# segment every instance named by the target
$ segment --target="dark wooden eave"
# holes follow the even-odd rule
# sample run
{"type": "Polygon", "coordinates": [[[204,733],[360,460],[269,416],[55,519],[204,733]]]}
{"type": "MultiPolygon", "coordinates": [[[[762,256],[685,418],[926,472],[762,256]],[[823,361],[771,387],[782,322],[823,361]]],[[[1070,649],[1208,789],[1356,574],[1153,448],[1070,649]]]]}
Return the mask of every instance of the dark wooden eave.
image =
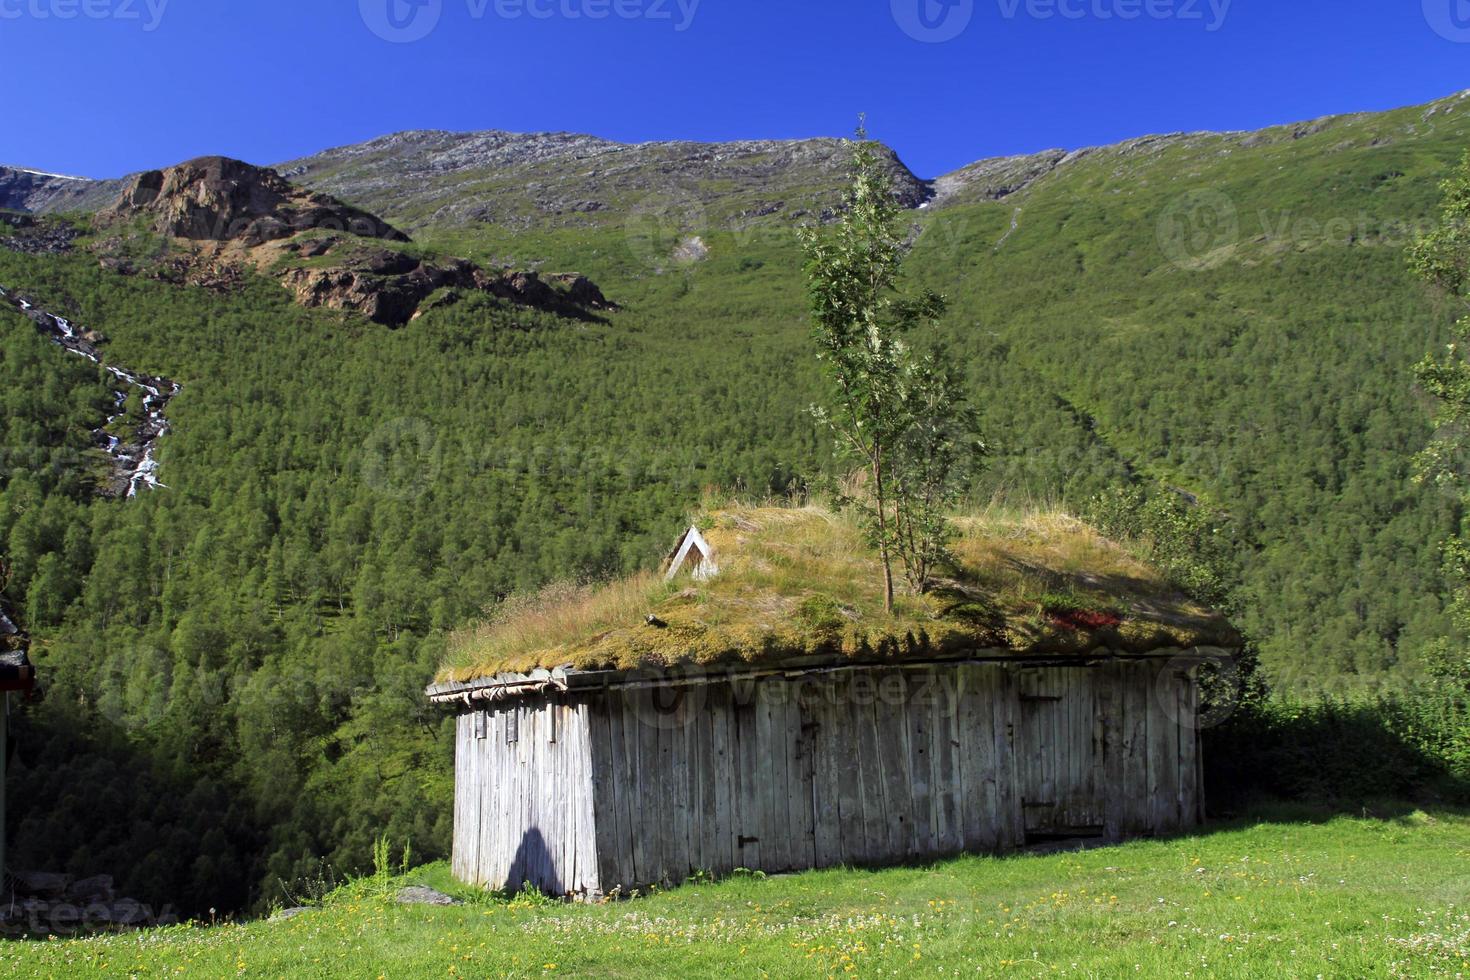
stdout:
{"type": "Polygon", "coordinates": [[[1026,654],[1004,649],[978,650],[959,655],[909,660],[834,660],[830,657],[812,656],[765,665],[737,664],[678,664],[665,668],[645,668],[634,670],[579,670],[569,666],[536,670],[525,674],[507,673],[461,682],[440,682],[429,686],[425,693],[432,703],[447,706],[470,706],[477,702],[507,701],[547,694],[596,690],[679,686],[782,676],[790,678],[863,670],[916,670],[958,665],[1007,663],[1031,667],[1084,667],[1112,661],[1167,661],[1177,659],[1187,663],[1217,662],[1235,659],[1240,649],[1217,647],[1167,648],[1141,653],[1100,648],[1086,654],[1026,654]]]}

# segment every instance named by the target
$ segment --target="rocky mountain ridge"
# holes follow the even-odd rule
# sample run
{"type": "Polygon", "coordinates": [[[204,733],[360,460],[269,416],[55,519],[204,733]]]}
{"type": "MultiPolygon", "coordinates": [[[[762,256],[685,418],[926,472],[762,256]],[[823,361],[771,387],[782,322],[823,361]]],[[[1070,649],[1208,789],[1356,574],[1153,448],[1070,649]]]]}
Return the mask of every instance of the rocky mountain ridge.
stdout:
{"type": "Polygon", "coordinates": [[[0,165],[0,209],[36,213],[59,213],[71,211],[96,211],[110,203],[126,183],[125,179],[103,180],[57,175],[16,167],[0,165]]]}
{"type": "MultiPolygon", "coordinates": [[[[669,141],[630,144],[575,133],[458,132],[419,130],[400,132],[287,161],[276,168],[290,182],[350,202],[409,230],[495,224],[514,231],[546,227],[588,227],[625,223],[638,215],[677,215],[739,226],[764,221],[795,221],[828,218],[839,204],[848,162],[848,141],[838,138],[717,142],[669,141]]],[[[1398,117],[1396,112],[1335,115],[1251,131],[1189,132],[1148,135],[1107,145],[1037,152],[982,159],[931,180],[917,177],[891,148],[886,151],[898,194],[907,208],[937,207],[1010,197],[1082,161],[1112,163],[1118,171],[1164,152],[1197,153],[1201,159],[1277,146],[1351,125],[1369,116],[1398,117]]],[[[40,213],[100,209],[128,185],[128,180],[86,181],[0,167],[0,207],[40,213]]],[[[1461,110],[1470,90],[1419,106],[1407,128],[1388,123],[1371,139],[1389,142],[1433,125],[1437,117],[1461,110]]]]}
{"type": "MultiPolygon", "coordinates": [[[[774,216],[791,220],[830,214],[839,204],[849,160],[849,142],[840,139],[752,140],[718,143],[675,141],[627,144],[579,134],[541,133],[410,131],[333,149],[282,164],[281,171],[292,179],[354,201],[372,201],[379,211],[411,227],[484,223],[516,228],[545,226],[593,226],[639,213],[698,209],[719,218],[751,221],[774,216]]],[[[897,192],[905,206],[916,208],[931,197],[930,184],[914,175],[891,149],[886,151],[897,192]]]]}

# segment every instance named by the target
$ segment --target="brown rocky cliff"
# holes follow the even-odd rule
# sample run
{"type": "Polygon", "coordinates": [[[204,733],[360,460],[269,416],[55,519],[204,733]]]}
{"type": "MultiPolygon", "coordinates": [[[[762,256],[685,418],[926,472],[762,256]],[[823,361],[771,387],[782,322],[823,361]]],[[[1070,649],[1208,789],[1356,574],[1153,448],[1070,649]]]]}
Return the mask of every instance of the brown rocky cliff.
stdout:
{"type": "MultiPolygon", "coordinates": [[[[231,288],[239,282],[239,269],[252,268],[278,279],[302,305],[356,312],[384,325],[401,326],[422,313],[425,300],[439,289],[483,292],[517,304],[584,318],[592,311],[613,308],[596,285],[578,274],[555,275],[544,281],[535,272],[487,270],[460,258],[422,258],[393,246],[410,243],[410,238],[380,219],[328,195],[298,188],[274,171],[222,157],[207,157],[134,177],[114,204],[97,216],[98,226],[124,229],[143,219],[152,232],[183,246],[151,272],[161,277],[217,288],[231,288]]],[[[127,273],[145,271],[129,261],[104,254],[103,265],[127,273]]]]}
{"type": "Polygon", "coordinates": [[[361,237],[408,243],[409,237],[375,216],[324,194],[300,189],[274,171],[218,156],[200,158],[163,170],[149,171],[136,176],[112,206],[98,216],[103,225],[146,216],[156,234],[195,241],[238,242],[251,247],[312,230],[342,231],[361,237]]]}

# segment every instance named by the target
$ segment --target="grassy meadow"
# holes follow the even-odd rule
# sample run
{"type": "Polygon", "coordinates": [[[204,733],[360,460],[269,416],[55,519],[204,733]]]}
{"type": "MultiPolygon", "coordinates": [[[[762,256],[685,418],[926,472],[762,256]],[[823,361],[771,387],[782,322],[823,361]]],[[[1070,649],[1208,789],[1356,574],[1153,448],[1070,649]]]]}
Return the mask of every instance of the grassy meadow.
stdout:
{"type": "Polygon", "coordinates": [[[879,871],[831,870],[775,878],[739,877],[592,907],[478,894],[452,884],[444,864],[427,865],[406,876],[361,879],[328,895],[318,907],[283,921],[184,926],[81,940],[50,939],[0,946],[0,974],[17,977],[163,976],[318,977],[768,976],[777,977],[897,976],[1401,977],[1470,976],[1470,812],[1384,806],[1345,816],[1301,808],[1263,810],[1198,836],[1047,855],[963,857],[929,867],[879,871]],[[393,898],[400,886],[423,883],[455,893],[465,904],[441,908],[400,906],[393,898]]]}

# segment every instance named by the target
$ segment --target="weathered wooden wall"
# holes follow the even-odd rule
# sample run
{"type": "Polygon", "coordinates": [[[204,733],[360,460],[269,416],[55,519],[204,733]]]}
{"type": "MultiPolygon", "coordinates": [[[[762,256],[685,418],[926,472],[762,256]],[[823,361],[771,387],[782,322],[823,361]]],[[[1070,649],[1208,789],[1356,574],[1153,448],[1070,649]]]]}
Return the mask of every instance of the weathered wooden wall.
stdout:
{"type": "Polygon", "coordinates": [[[659,688],[616,688],[577,695],[577,707],[566,707],[559,744],[547,746],[543,708],[496,709],[487,739],[475,740],[473,714],[462,715],[457,766],[455,872],[461,878],[500,887],[517,884],[518,874],[552,892],[596,894],[682,880],[698,869],[718,875],[740,867],[774,872],[836,865],[897,863],[969,851],[1003,851],[1042,837],[1091,833],[1113,839],[1172,832],[1196,825],[1202,813],[1193,679],[1158,661],[1113,661],[1080,668],[989,664],[848,672],[659,688]],[[533,829],[548,843],[542,863],[517,866],[515,852],[533,829]],[[504,728],[508,710],[520,711],[521,741],[507,746],[504,728]]]}
{"type": "Polygon", "coordinates": [[[596,868],[592,757],[588,736],[588,707],[584,704],[559,704],[546,701],[524,701],[463,713],[458,717],[455,782],[453,872],[458,879],[494,889],[517,889],[528,880],[549,895],[598,895],[602,891],[596,868]]]}

